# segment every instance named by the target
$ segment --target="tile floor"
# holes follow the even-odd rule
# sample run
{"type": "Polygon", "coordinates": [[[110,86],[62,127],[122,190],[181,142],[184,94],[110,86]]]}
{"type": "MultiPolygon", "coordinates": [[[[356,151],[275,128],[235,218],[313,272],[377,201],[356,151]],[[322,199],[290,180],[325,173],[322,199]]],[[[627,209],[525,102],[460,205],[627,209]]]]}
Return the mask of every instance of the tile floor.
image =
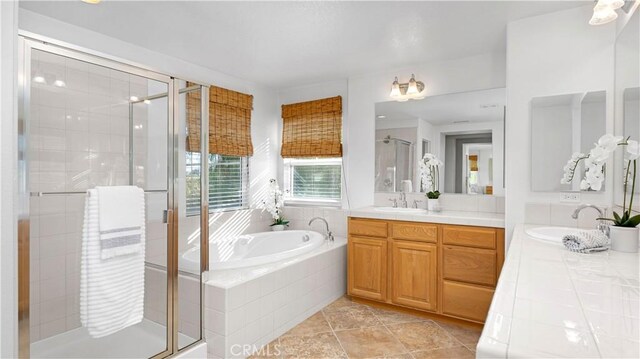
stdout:
{"type": "Polygon", "coordinates": [[[401,358],[411,359],[444,358],[474,358],[476,345],[480,335],[480,330],[463,327],[401,313],[393,312],[371,307],[353,302],[347,298],[342,297],[263,348],[251,358],[278,358],[282,359],[295,358],[401,358]]]}

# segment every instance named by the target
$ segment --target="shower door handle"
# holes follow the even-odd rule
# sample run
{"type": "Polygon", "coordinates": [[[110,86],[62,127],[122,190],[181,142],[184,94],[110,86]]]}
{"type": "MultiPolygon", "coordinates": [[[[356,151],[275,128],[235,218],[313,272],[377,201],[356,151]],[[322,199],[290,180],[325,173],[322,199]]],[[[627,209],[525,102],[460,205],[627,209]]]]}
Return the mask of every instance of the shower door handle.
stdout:
{"type": "Polygon", "coordinates": [[[164,224],[168,224],[172,219],[173,211],[171,210],[163,210],[163,217],[162,221],[164,224]]]}

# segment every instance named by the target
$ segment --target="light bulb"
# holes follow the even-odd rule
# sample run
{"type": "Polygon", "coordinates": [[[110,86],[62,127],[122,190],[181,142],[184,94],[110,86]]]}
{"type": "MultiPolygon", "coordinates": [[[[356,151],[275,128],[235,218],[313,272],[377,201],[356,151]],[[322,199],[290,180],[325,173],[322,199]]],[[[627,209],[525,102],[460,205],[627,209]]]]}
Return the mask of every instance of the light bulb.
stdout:
{"type": "Polygon", "coordinates": [[[33,78],[33,81],[36,83],[46,84],[46,80],[45,77],[40,74],[36,74],[33,78]]]}
{"type": "Polygon", "coordinates": [[[55,80],[53,84],[55,85],[53,86],[60,87],[65,87],[66,85],[66,83],[62,80],[55,80]]]}
{"type": "Polygon", "coordinates": [[[152,102],[150,100],[146,99],[143,101],[143,103],[148,105],[152,102]]]}
{"type": "Polygon", "coordinates": [[[414,77],[413,73],[409,82],[408,87],[406,94],[409,95],[415,95],[419,93],[419,91],[417,87],[417,83],[415,79],[415,75],[414,77]]]}
{"type": "Polygon", "coordinates": [[[395,98],[401,96],[400,86],[397,77],[395,77],[395,79],[393,83],[392,84],[392,88],[389,96],[395,98]]]}
{"type": "Polygon", "coordinates": [[[598,0],[597,5],[596,3],[596,8],[608,7],[614,10],[618,9],[624,6],[624,0],[598,0]]]}
{"type": "Polygon", "coordinates": [[[595,6],[593,15],[589,22],[590,25],[601,25],[609,23],[617,19],[618,15],[611,7],[601,7],[595,6]]]}

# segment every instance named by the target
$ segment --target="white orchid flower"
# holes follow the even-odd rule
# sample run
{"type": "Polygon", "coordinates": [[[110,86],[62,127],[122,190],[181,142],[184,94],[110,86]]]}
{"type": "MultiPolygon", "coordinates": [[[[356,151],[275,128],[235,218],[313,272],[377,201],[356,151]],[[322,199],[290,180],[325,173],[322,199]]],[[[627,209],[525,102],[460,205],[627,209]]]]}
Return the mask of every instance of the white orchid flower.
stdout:
{"type": "Polygon", "coordinates": [[[600,147],[604,149],[609,153],[614,151],[623,139],[623,137],[621,136],[615,136],[611,134],[605,134],[599,139],[597,143],[597,147],[600,147]]]}

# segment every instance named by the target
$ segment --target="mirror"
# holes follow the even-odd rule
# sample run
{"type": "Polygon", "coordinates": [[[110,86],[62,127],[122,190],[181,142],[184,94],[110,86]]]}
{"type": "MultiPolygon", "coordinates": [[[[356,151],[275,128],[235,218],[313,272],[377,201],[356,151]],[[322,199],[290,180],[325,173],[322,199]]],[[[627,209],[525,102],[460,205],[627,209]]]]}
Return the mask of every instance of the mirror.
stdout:
{"type": "MultiPolygon", "coordinates": [[[[615,90],[616,104],[615,111],[617,120],[616,125],[620,125],[620,117],[622,121],[622,133],[618,129],[617,133],[636,141],[640,140],[640,16],[637,10],[617,38],[615,46],[615,90]]],[[[623,183],[623,174],[627,164],[621,155],[620,157],[623,162],[620,172],[615,174],[620,177],[616,179],[615,184],[623,183]]],[[[616,196],[616,202],[622,205],[622,188],[616,196]]],[[[636,193],[640,193],[640,179],[637,179],[636,186],[636,193]]]]}
{"type": "Polygon", "coordinates": [[[375,192],[423,192],[419,163],[426,153],[433,153],[443,164],[439,169],[440,192],[449,193],[503,195],[504,123],[505,88],[492,89],[450,94],[428,97],[424,99],[401,102],[393,101],[377,103],[375,107],[376,117],[375,154],[375,192]]]}
{"type": "Polygon", "coordinates": [[[560,184],[564,172],[563,168],[574,152],[588,153],[593,146],[602,135],[606,133],[606,91],[600,91],[590,92],[532,98],[531,103],[531,109],[532,191],[545,192],[579,191],[584,170],[582,161],[576,170],[576,175],[570,184],[560,184]]]}

